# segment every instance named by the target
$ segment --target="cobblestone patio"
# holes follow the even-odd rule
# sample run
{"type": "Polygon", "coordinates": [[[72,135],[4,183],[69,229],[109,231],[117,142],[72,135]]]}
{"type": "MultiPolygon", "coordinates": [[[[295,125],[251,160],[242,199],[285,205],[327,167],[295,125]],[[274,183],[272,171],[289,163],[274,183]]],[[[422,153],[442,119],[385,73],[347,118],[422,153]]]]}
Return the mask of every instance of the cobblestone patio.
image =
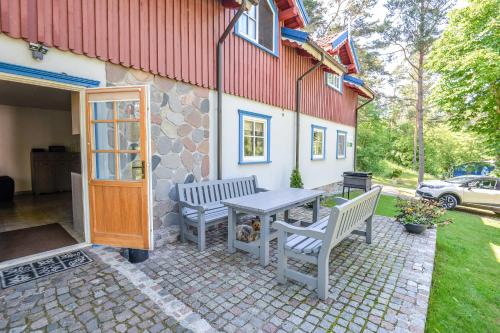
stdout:
{"type": "MultiPolygon", "coordinates": [[[[271,264],[265,268],[259,266],[258,260],[250,255],[240,252],[231,256],[226,250],[226,228],[212,229],[207,236],[208,241],[207,251],[198,252],[194,243],[177,244],[157,249],[149,260],[136,266],[161,287],[160,293],[171,294],[198,313],[216,329],[228,332],[240,331],[245,332],[329,332],[383,332],[387,331],[414,332],[423,332],[424,328],[432,274],[435,245],[435,230],[426,231],[424,235],[419,236],[407,234],[401,225],[386,217],[377,217],[374,224],[374,242],[368,246],[362,237],[352,236],[345,240],[332,251],[330,265],[330,298],[325,302],[319,300],[314,292],[290,281],[285,285],[279,285],[276,280],[276,260],[275,251],[276,241],[272,242],[271,264]]],[[[290,217],[310,221],[310,210],[296,209],[290,217]]],[[[303,264],[300,268],[307,271],[316,270],[312,265],[303,264]]],[[[323,207],[320,215],[327,215],[329,210],[323,207]]]]}
{"type": "MultiPolygon", "coordinates": [[[[432,274],[435,246],[435,229],[418,236],[405,233],[402,226],[385,217],[376,217],[374,225],[374,241],[368,246],[362,237],[350,236],[332,251],[330,265],[330,297],[324,302],[318,299],[315,292],[293,282],[282,285],[276,283],[276,241],[272,241],[270,265],[264,268],[259,265],[258,259],[241,252],[231,255],[226,250],[226,227],[209,230],[207,250],[199,253],[193,243],[176,243],[156,249],[145,263],[134,265],[128,263],[115,249],[95,248],[88,251],[95,261],[87,265],[0,291],[0,332],[84,332],[160,332],[180,331],[209,332],[217,330],[228,332],[387,332],[423,332],[424,328],[432,274]]],[[[310,220],[310,210],[295,209],[290,217],[306,221],[310,220]]],[[[315,267],[302,263],[300,269],[314,272],[315,267]]],[[[328,214],[329,210],[323,207],[320,216],[328,214]]]]}
{"type": "Polygon", "coordinates": [[[111,268],[94,255],[90,254],[95,261],[83,266],[26,283],[0,291],[0,332],[154,332],[168,332],[177,331],[178,324],[174,319],[167,316],[149,299],[124,276],[111,268]]]}

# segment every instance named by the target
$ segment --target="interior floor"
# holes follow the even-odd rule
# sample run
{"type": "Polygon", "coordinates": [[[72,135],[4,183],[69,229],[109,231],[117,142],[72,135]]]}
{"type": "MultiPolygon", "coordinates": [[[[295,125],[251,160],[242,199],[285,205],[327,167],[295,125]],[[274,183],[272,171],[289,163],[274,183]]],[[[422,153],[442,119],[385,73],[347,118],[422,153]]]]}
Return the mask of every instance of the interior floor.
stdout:
{"type": "MultiPolygon", "coordinates": [[[[59,225],[74,239],[77,244],[85,241],[83,235],[76,231],[73,226],[72,207],[72,197],[71,192],[64,192],[60,193],[36,195],[29,194],[21,195],[15,195],[13,203],[0,203],[0,238],[8,236],[13,239],[15,234],[15,246],[9,245],[9,252],[18,252],[19,256],[13,253],[9,255],[9,259],[12,259],[27,255],[24,249],[30,246],[22,243],[26,242],[31,242],[33,239],[19,237],[19,233],[13,231],[21,231],[26,230],[26,236],[30,235],[37,231],[36,227],[52,225],[59,225]],[[19,251],[15,250],[18,247],[19,251]]],[[[45,243],[50,242],[54,244],[46,244],[43,250],[49,250],[59,248],[63,244],[70,245],[67,240],[63,240],[65,232],[50,232],[50,227],[46,230],[40,229],[39,234],[45,243]]]]}

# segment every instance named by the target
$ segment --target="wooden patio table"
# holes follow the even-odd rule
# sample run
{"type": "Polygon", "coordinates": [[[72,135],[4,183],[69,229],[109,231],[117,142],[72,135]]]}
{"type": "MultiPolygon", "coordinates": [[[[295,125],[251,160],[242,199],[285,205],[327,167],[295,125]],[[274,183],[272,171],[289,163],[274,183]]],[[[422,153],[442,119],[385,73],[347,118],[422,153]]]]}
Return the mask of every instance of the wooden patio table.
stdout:
{"type": "Polygon", "coordinates": [[[265,266],[269,264],[269,249],[270,241],[277,237],[277,232],[271,232],[270,217],[281,212],[285,211],[285,221],[288,221],[288,211],[293,208],[313,201],[313,214],[312,223],[317,221],[320,205],[320,197],[326,192],[318,190],[313,190],[290,188],[291,189],[276,190],[268,191],[231,199],[223,200],[221,203],[228,207],[228,249],[230,253],[234,253],[238,249],[257,255],[259,257],[261,266],[265,266]],[[244,242],[236,239],[237,213],[259,216],[261,224],[260,238],[252,242],[244,242]]]}

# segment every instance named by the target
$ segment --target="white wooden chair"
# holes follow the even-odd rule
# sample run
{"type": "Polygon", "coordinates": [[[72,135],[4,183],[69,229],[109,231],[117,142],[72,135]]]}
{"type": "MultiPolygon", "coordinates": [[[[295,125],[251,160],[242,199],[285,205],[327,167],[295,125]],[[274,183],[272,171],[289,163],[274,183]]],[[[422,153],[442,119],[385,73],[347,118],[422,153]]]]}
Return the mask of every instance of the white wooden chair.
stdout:
{"type": "Polygon", "coordinates": [[[330,215],[307,227],[296,227],[281,221],[274,222],[273,227],[278,230],[278,283],[285,283],[289,279],[304,283],[318,291],[319,298],[326,299],[328,295],[329,285],[329,258],[331,250],[344,239],[352,233],[365,236],[367,244],[371,244],[372,234],[372,220],[380,195],[381,187],[377,186],[371,190],[353,199],[332,208],[330,215]],[[308,275],[290,268],[286,263],[289,257],[297,260],[316,264],[318,268],[317,276],[308,275]],[[365,231],[357,230],[365,224],[365,231]]]}

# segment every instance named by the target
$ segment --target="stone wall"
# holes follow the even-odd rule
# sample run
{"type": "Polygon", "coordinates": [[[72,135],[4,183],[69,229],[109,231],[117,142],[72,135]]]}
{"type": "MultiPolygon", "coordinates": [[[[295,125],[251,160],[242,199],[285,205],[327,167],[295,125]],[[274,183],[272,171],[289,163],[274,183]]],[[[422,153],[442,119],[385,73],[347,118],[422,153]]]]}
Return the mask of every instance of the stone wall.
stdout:
{"type": "Polygon", "coordinates": [[[152,168],[154,231],[155,246],[160,246],[175,239],[178,233],[179,214],[175,188],[176,183],[185,181],[188,176],[192,175],[196,181],[205,180],[209,178],[209,90],[133,69],[106,63],[107,86],[148,85],[150,90],[151,141],[152,149],[151,164],[152,168]]]}

